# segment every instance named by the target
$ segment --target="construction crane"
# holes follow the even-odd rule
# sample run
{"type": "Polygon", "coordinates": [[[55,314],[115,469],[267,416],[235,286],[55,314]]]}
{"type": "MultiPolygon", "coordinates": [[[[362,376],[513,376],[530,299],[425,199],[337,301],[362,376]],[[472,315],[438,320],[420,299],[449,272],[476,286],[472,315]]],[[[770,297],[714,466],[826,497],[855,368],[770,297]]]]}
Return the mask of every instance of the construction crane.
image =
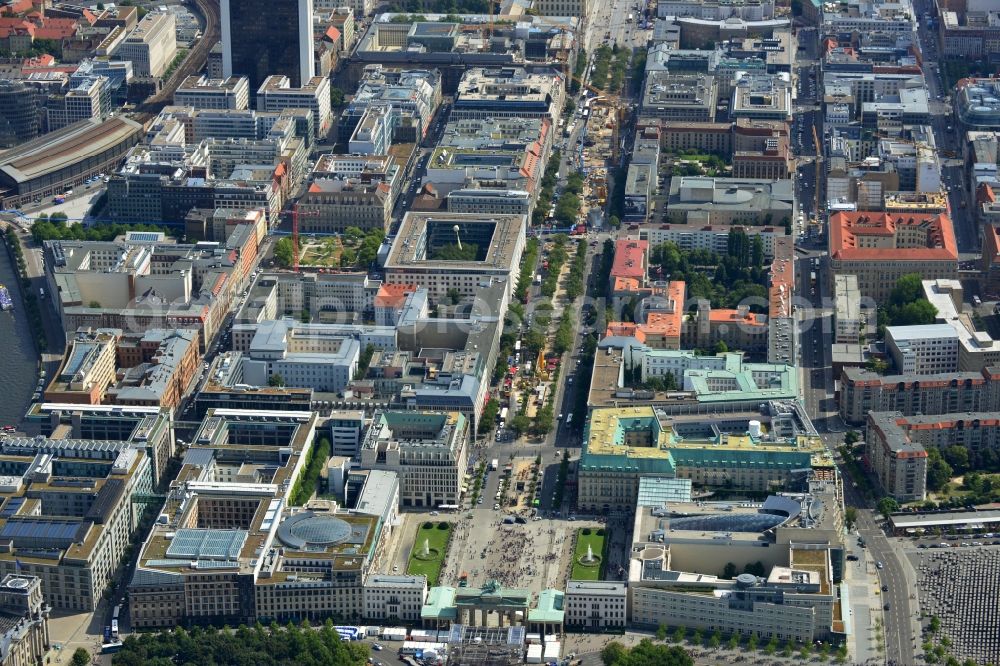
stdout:
{"type": "Polygon", "coordinates": [[[300,272],[299,255],[299,216],[312,217],[319,217],[318,211],[299,213],[299,204],[295,203],[291,210],[281,212],[280,215],[290,216],[292,221],[292,236],[293,262],[293,269],[296,274],[300,272]]]}

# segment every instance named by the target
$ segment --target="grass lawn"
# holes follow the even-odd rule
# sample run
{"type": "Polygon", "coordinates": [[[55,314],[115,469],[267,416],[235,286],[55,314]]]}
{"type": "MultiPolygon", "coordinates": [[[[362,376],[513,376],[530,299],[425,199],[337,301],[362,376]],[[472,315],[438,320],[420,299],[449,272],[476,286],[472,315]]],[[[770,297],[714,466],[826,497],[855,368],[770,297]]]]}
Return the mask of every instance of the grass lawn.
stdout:
{"type": "Polygon", "coordinates": [[[437,585],[447,550],[451,529],[451,524],[446,522],[426,522],[418,529],[407,567],[407,574],[427,576],[429,586],[437,585]],[[430,555],[426,557],[423,555],[425,540],[430,551],[430,555]]]}
{"type": "Polygon", "coordinates": [[[604,564],[603,559],[598,563],[589,566],[580,562],[587,554],[589,545],[595,557],[603,558],[605,539],[604,530],[595,528],[583,528],[577,531],[577,542],[574,554],[573,566],[571,574],[571,580],[600,580],[604,564]]]}
{"type": "Polygon", "coordinates": [[[339,267],[343,247],[339,238],[330,237],[315,241],[308,241],[302,252],[300,262],[305,265],[331,268],[335,268],[339,267]]]}

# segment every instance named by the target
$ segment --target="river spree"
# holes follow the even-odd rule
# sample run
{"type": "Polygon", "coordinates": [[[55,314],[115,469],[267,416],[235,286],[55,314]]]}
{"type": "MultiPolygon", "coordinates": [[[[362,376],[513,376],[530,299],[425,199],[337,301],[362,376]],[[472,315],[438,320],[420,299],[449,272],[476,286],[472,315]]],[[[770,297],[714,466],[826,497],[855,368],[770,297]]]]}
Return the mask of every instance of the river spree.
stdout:
{"type": "Polygon", "coordinates": [[[17,279],[13,263],[5,245],[0,244],[0,282],[7,287],[14,302],[13,311],[0,312],[0,391],[0,425],[18,424],[30,404],[38,379],[37,355],[33,344],[23,305],[19,280],[17,279]]]}

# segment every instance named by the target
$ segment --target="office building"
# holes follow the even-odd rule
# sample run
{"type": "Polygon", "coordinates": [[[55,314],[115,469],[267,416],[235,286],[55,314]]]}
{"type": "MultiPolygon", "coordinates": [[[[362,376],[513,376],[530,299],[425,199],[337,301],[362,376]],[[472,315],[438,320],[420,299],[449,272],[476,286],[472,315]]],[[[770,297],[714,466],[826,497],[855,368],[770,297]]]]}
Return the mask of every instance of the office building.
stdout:
{"type": "Polygon", "coordinates": [[[348,153],[354,155],[384,155],[388,154],[392,139],[394,126],[398,121],[398,113],[390,106],[372,106],[365,110],[348,142],[348,153]]]}
{"type": "MultiPolygon", "coordinates": [[[[340,392],[354,376],[360,354],[364,347],[358,340],[343,333],[340,327],[323,324],[302,324],[288,319],[241,326],[254,328],[254,335],[245,350],[247,357],[243,364],[244,382],[253,386],[268,386],[275,377],[286,385],[326,392],[340,392]]],[[[234,330],[234,349],[244,351],[237,339],[238,331],[234,330]]],[[[394,330],[391,334],[394,342],[394,330]]]]}
{"type": "Polygon", "coordinates": [[[924,214],[914,213],[896,214],[865,212],[835,212],[830,219],[829,246],[831,275],[850,274],[856,275],[861,296],[883,302],[903,275],[918,274],[927,279],[956,278],[958,256],[954,231],[950,218],[944,214],[924,214]]]}
{"type": "Polygon", "coordinates": [[[770,496],[761,504],[737,506],[713,502],[671,503],[670,508],[683,513],[675,515],[659,507],[636,510],[632,529],[633,541],[627,584],[630,624],[641,627],[678,626],[692,630],[750,635],[764,641],[809,643],[816,640],[844,639],[850,628],[850,606],[843,601],[843,547],[841,543],[842,511],[835,471],[812,473],[804,483],[807,491],[770,496]],[[763,568],[763,574],[745,572],[750,565],[763,568]],[[725,574],[728,564],[744,574],[725,574]],[[816,514],[800,515],[809,506],[817,508],[816,514]]]}
{"type": "Polygon", "coordinates": [[[100,329],[93,332],[87,330],[77,331],[68,344],[61,367],[55,374],[45,391],[45,400],[51,402],[77,404],[101,404],[105,399],[108,389],[114,384],[116,369],[116,355],[117,343],[123,331],[115,329],[100,329]]]}
{"type": "Polygon", "coordinates": [[[309,388],[286,386],[252,386],[244,381],[243,364],[247,357],[243,353],[230,351],[219,355],[212,362],[207,373],[207,378],[195,395],[193,403],[195,418],[203,418],[210,409],[237,409],[251,411],[309,411],[312,407],[313,390],[309,388]]]}
{"type": "Polygon", "coordinates": [[[944,373],[957,371],[959,364],[959,334],[951,325],[942,323],[916,326],[890,326],[885,329],[887,351],[892,358],[897,373],[919,375],[944,373]]]}
{"type": "Polygon", "coordinates": [[[834,281],[834,301],[835,343],[857,344],[860,338],[865,335],[869,318],[874,318],[874,312],[866,313],[861,306],[861,296],[858,289],[856,276],[850,275],[837,275],[834,281]]]}
{"type": "Polygon", "coordinates": [[[561,116],[565,100],[565,83],[562,77],[554,72],[531,72],[519,67],[475,68],[467,70],[458,86],[451,114],[453,119],[520,118],[547,118],[554,122],[561,116]]]}
{"type": "Polygon", "coordinates": [[[820,439],[814,434],[784,434],[764,431],[759,420],[721,417],[677,418],[651,406],[592,409],[584,431],[584,446],[579,465],[578,504],[582,509],[606,512],[610,509],[625,509],[635,504],[641,478],[649,477],[690,479],[696,486],[722,487],[761,491],[784,488],[795,475],[814,466],[826,467],[831,463],[820,439]]]}
{"type": "Polygon", "coordinates": [[[279,112],[285,109],[307,109],[312,113],[314,130],[316,138],[325,137],[331,128],[333,119],[330,94],[330,81],[328,77],[314,76],[303,80],[301,84],[293,86],[291,77],[287,75],[270,75],[259,86],[256,93],[256,104],[259,112],[279,112]]]}
{"type": "Polygon", "coordinates": [[[389,106],[401,116],[411,117],[416,125],[417,137],[423,138],[441,102],[441,74],[438,70],[404,69],[385,67],[379,63],[365,66],[355,94],[342,112],[338,127],[338,140],[345,141],[352,136],[361,118],[370,106],[389,106]]]}
{"type": "Polygon", "coordinates": [[[400,411],[384,411],[376,414],[361,444],[361,468],[394,471],[400,479],[399,506],[410,508],[435,508],[441,506],[457,506],[461,502],[464,476],[467,465],[467,450],[470,433],[469,419],[457,412],[400,411]]]}
{"type": "Polygon", "coordinates": [[[41,100],[35,88],[20,81],[0,78],[0,147],[9,148],[35,138],[41,132],[41,100]]]}
{"type": "Polygon", "coordinates": [[[109,112],[110,100],[107,88],[108,78],[100,76],[84,77],[63,93],[50,96],[46,103],[47,126],[50,131],[57,130],[77,122],[106,116],[109,112]]]}
{"type": "Polygon", "coordinates": [[[364,618],[389,623],[419,623],[421,616],[421,611],[428,592],[426,576],[390,575],[370,575],[364,586],[364,618]]]}
{"type": "Polygon", "coordinates": [[[48,622],[50,609],[44,598],[40,579],[31,575],[7,574],[0,582],[0,617],[4,621],[0,633],[0,662],[6,666],[35,666],[42,663],[48,656],[51,645],[48,622]]]}
{"type": "Polygon", "coordinates": [[[69,337],[81,328],[115,328],[130,331],[133,327],[173,329],[175,324],[198,331],[198,342],[202,349],[214,337],[238,292],[256,257],[255,253],[243,253],[235,249],[229,254],[217,254],[212,246],[166,243],[163,235],[134,232],[117,241],[46,241],[43,254],[46,280],[45,287],[69,337]]]}
{"type": "Polygon", "coordinates": [[[332,410],[325,424],[330,430],[331,456],[340,456],[355,459],[360,459],[360,445],[365,431],[366,419],[363,411],[332,410]]]}
{"type": "Polygon", "coordinates": [[[666,213],[668,221],[678,223],[765,225],[772,223],[782,224],[786,219],[790,221],[795,205],[794,185],[791,180],[774,181],[755,179],[696,177],[683,176],[672,178],[668,196],[666,213]]]}
{"type": "Polygon", "coordinates": [[[1000,365],[1000,343],[992,338],[988,332],[978,330],[971,316],[963,312],[963,286],[958,280],[922,280],[924,296],[935,308],[935,324],[927,326],[909,326],[887,327],[887,348],[897,365],[897,370],[903,374],[931,374],[947,372],[979,372],[988,367],[1000,365]],[[941,337],[936,339],[932,337],[935,333],[941,337]]]}
{"type": "Polygon", "coordinates": [[[118,59],[132,62],[134,76],[146,78],[159,78],[167,71],[177,54],[176,31],[176,15],[172,13],[151,12],[143,18],[114,53],[118,59]]]}
{"type": "Polygon", "coordinates": [[[344,316],[350,316],[352,322],[355,314],[366,320],[373,320],[373,303],[382,281],[370,279],[365,273],[340,273],[326,274],[308,273],[295,275],[284,273],[262,273],[250,289],[243,306],[236,316],[236,323],[259,323],[284,317],[300,317],[303,311],[310,312],[312,321],[327,323],[342,321],[344,316]]]}
{"type": "Polygon", "coordinates": [[[203,75],[193,75],[186,78],[179,86],[174,94],[174,102],[176,106],[190,107],[200,110],[218,109],[239,110],[247,109],[249,105],[249,80],[244,76],[235,76],[224,79],[213,79],[203,75]]]}
{"type": "MultiPolygon", "coordinates": [[[[624,371],[640,369],[644,355],[691,355],[684,351],[636,348],[636,339],[612,336],[604,338],[599,344],[600,351],[595,356],[588,404],[595,407],[605,407],[637,405],[651,406],[670,414],[682,413],[697,414],[725,413],[759,409],[760,405],[769,401],[794,400],[798,394],[798,377],[794,367],[784,362],[769,363],[731,362],[726,354],[720,355],[719,367],[709,370],[687,370],[684,379],[683,389],[659,390],[629,387],[622,379],[624,371]]],[[[673,363],[667,362],[663,371],[673,363]]]]}
{"type": "Polygon", "coordinates": [[[492,21],[489,14],[449,16],[443,14],[426,17],[422,15],[380,14],[373,20],[360,40],[352,58],[359,63],[413,68],[440,69],[447,94],[454,94],[461,79],[470,68],[497,67],[551,68],[561,72],[566,65],[572,68],[579,43],[577,35],[582,19],[573,16],[519,16],[516,22],[497,21],[494,14],[492,34],[484,41],[482,29],[492,21]]]}
{"type": "Polygon", "coordinates": [[[589,8],[591,6],[588,0],[537,0],[531,7],[539,16],[570,17],[578,17],[584,20],[588,15],[589,8]]]}
{"type": "Polygon", "coordinates": [[[313,0],[242,0],[238,3],[231,0],[222,0],[220,7],[223,54],[223,77],[247,76],[250,90],[257,91],[267,77],[275,75],[287,77],[292,87],[304,86],[314,77],[313,39],[313,0]]]}
{"type": "Polygon", "coordinates": [[[162,514],[143,544],[129,587],[129,608],[133,627],[155,628],[207,621],[224,621],[232,623],[320,621],[331,616],[361,620],[364,612],[363,587],[369,572],[379,568],[394,516],[386,501],[393,491],[392,484],[363,484],[353,508],[328,500],[312,500],[306,508],[290,505],[291,491],[305,468],[316,433],[317,416],[309,412],[251,412],[239,410],[220,410],[207,413],[188,448],[162,514]]]}
{"type": "Polygon", "coordinates": [[[714,122],[717,102],[717,86],[714,76],[707,74],[687,73],[677,74],[666,71],[652,71],[647,74],[641,101],[641,115],[645,118],[656,118],[669,122],[714,122]]]}
{"type": "Polygon", "coordinates": [[[669,17],[684,17],[688,16],[716,20],[734,17],[750,21],[757,21],[773,18],[774,14],[774,2],[770,0],[709,0],[705,2],[699,2],[695,0],[670,0],[657,4],[657,15],[662,18],[669,17]]]}
{"type": "Polygon", "coordinates": [[[53,608],[83,612],[93,611],[113,581],[113,577],[139,525],[141,497],[152,494],[153,476],[144,443],[140,441],[8,437],[0,441],[0,457],[8,471],[2,491],[5,498],[5,511],[0,523],[0,538],[7,544],[0,554],[0,575],[24,575],[39,577],[45,598],[53,608]]]}
{"type": "Polygon", "coordinates": [[[790,122],[792,118],[792,82],[790,73],[771,74],[738,72],[735,77],[730,110],[730,117],[734,119],[744,118],[752,120],[765,120],[790,122]]]}
{"type": "Polygon", "coordinates": [[[564,622],[567,627],[596,632],[612,630],[624,630],[628,622],[628,583],[620,582],[590,581],[576,581],[572,580],[567,583],[565,594],[565,611],[564,622]]]}
{"type": "Polygon", "coordinates": [[[402,186],[402,169],[393,159],[383,154],[365,155],[324,155],[319,158],[310,177],[310,182],[298,203],[300,212],[299,223],[301,232],[341,233],[349,227],[356,227],[363,230],[376,229],[389,230],[392,211],[402,186]]]}
{"type": "Polygon", "coordinates": [[[406,284],[415,283],[426,288],[431,301],[444,301],[453,288],[464,298],[474,297],[484,284],[499,281],[505,285],[505,295],[501,302],[494,304],[498,309],[492,314],[502,316],[515,288],[520,269],[520,263],[526,240],[526,218],[519,215],[492,216],[450,213],[436,214],[407,212],[384,263],[386,283],[406,284]]]}
{"type": "Polygon", "coordinates": [[[529,192],[525,190],[479,188],[463,188],[450,191],[446,196],[446,207],[448,212],[484,215],[529,215],[533,208],[533,198],[529,192]]]}

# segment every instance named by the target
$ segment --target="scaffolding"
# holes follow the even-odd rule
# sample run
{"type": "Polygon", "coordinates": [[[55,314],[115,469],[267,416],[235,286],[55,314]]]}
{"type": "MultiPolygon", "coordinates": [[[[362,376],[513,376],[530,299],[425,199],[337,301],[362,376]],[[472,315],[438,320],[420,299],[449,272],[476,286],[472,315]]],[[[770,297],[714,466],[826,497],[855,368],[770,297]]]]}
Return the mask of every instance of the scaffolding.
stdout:
{"type": "Polygon", "coordinates": [[[452,624],[448,638],[449,662],[466,666],[513,666],[523,663],[524,658],[526,630],[524,626],[503,627],[474,627],[466,625],[452,624]]]}

